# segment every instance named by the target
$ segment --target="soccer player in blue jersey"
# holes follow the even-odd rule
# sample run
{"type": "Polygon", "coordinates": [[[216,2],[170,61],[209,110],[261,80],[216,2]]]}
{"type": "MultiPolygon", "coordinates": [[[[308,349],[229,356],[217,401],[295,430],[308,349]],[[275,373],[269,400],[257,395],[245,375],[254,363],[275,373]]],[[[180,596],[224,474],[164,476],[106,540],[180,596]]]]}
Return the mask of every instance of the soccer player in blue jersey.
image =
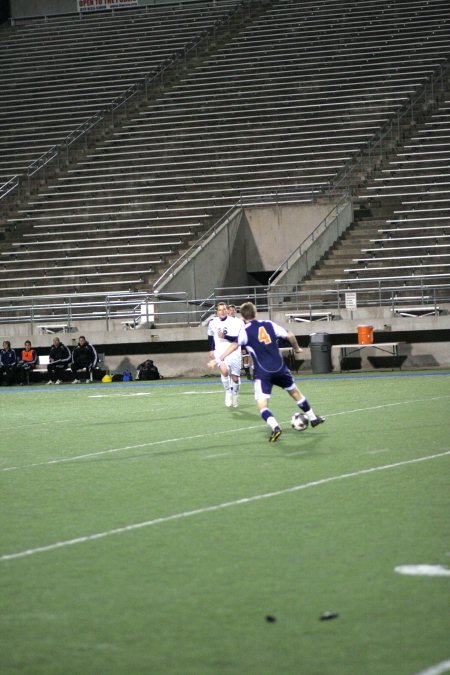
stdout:
{"type": "Polygon", "coordinates": [[[276,442],[283,431],[268,405],[273,386],[279,386],[288,392],[311,425],[315,427],[326,420],[316,415],[305,397],[298,389],[290,371],[285,364],[277,343],[277,338],[287,339],[297,354],[302,351],[295,336],[292,332],[269,320],[256,320],[256,306],[250,302],[245,302],[240,308],[241,316],[245,323],[236,341],[230,344],[225,352],[208,363],[209,368],[222,364],[224,359],[241,346],[245,346],[253,358],[254,370],[254,385],[255,397],[261,417],[271,428],[270,442],[276,442]]]}

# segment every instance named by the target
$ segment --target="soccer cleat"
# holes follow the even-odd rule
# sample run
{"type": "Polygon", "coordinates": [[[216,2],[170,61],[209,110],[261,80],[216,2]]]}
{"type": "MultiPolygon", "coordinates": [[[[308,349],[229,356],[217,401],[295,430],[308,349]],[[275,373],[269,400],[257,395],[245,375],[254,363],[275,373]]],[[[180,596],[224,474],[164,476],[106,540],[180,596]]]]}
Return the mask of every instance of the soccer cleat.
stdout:
{"type": "Polygon", "coordinates": [[[317,416],[316,419],[310,421],[311,426],[314,427],[315,427],[325,422],[325,418],[323,417],[317,416]]]}
{"type": "Polygon", "coordinates": [[[236,408],[238,407],[239,399],[237,394],[233,394],[232,397],[232,407],[236,408]]]}
{"type": "Polygon", "coordinates": [[[232,405],[232,396],[231,392],[227,391],[225,394],[225,406],[227,407],[231,407],[232,405]]]}
{"type": "Polygon", "coordinates": [[[80,383],[80,380],[76,379],[75,378],[72,382],[72,384],[76,384],[80,383]]]}
{"type": "Polygon", "coordinates": [[[272,432],[269,438],[269,442],[276,442],[280,436],[282,432],[281,428],[278,426],[276,426],[274,430],[272,432]]]}
{"type": "Polygon", "coordinates": [[[55,383],[51,380],[50,379],[47,383],[47,385],[51,385],[55,383]]]}
{"type": "Polygon", "coordinates": [[[58,385],[62,384],[63,383],[62,380],[58,380],[60,379],[56,380],[55,384],[58,385]]]}

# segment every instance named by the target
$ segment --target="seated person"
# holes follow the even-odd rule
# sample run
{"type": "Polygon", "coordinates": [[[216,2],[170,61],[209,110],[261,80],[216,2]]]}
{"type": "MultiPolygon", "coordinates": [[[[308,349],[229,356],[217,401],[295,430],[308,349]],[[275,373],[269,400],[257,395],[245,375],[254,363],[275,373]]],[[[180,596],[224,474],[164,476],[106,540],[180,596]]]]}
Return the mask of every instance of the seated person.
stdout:
{"type": "Polygon", "coordinates": [[[54,337],[51,349],[50,347],[49,362],[47,368],[50,378],[47,384],[62,384],[62,379],[64,371],[69,367],[71,359],[71,354],[69,348],[62,343],[58,337],[54,337]]]}
{"type": "Polygon", "coordinates": [[[30,376],[33,370],[37,363],[38,359],[36,350],[31,346],[31,343],[28,339],[24,344],[24,348],[21,353],[21,357],[18,363],[19,372],[20,378],[20,384],[24,385],[26,384],[30,384],[30,376]]]}
{"type": "Polygon", "coordinates": [[[3,343],[3,349],[0,350],[0,383],[5,379],[5,384],[9,386],[13,385],[16,381],[17,361],[17,356],[15,351],[11,347],[10,341],[6,340],[3,343]]]}
{"type": "Polygon", "coordinates": [[[80,381],[77,376],[79,371],[85,370],[86,374],[86,382],[92,381],[92,374],[94,369],[98,362],[98,356],[95,347],[88,342],[84,336],[80,336],[77,346],[73,349],[71,369],[74,377],[73,383],[79,383],[80,381]]]}

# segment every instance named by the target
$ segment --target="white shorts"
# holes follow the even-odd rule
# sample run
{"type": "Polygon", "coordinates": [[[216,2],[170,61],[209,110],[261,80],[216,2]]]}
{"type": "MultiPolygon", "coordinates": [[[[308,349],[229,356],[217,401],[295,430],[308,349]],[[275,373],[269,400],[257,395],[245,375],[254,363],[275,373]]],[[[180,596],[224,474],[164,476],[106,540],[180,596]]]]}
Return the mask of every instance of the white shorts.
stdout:
{"type": "MultiPolygon", "coordinates": [[[[224,362],[225,362],[231,375],[240,376],[242,359],[241,358],[241,350],[237,349],[225,358],[224,362]]],[[[220,358],[220,354],[214,352],[215,358],[220,358]]]]}

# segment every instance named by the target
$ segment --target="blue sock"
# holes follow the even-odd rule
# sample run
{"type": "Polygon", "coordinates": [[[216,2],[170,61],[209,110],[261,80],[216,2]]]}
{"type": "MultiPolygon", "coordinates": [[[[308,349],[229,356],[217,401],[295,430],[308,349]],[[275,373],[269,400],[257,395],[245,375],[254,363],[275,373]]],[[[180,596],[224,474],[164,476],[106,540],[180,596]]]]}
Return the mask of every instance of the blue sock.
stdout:
{"type": "Polygon", "coordinates": [[[307,412],[309,412],[311,408],[306,398],[304,397],[297,402],[297,406],[306,413],[307,412]]]}

